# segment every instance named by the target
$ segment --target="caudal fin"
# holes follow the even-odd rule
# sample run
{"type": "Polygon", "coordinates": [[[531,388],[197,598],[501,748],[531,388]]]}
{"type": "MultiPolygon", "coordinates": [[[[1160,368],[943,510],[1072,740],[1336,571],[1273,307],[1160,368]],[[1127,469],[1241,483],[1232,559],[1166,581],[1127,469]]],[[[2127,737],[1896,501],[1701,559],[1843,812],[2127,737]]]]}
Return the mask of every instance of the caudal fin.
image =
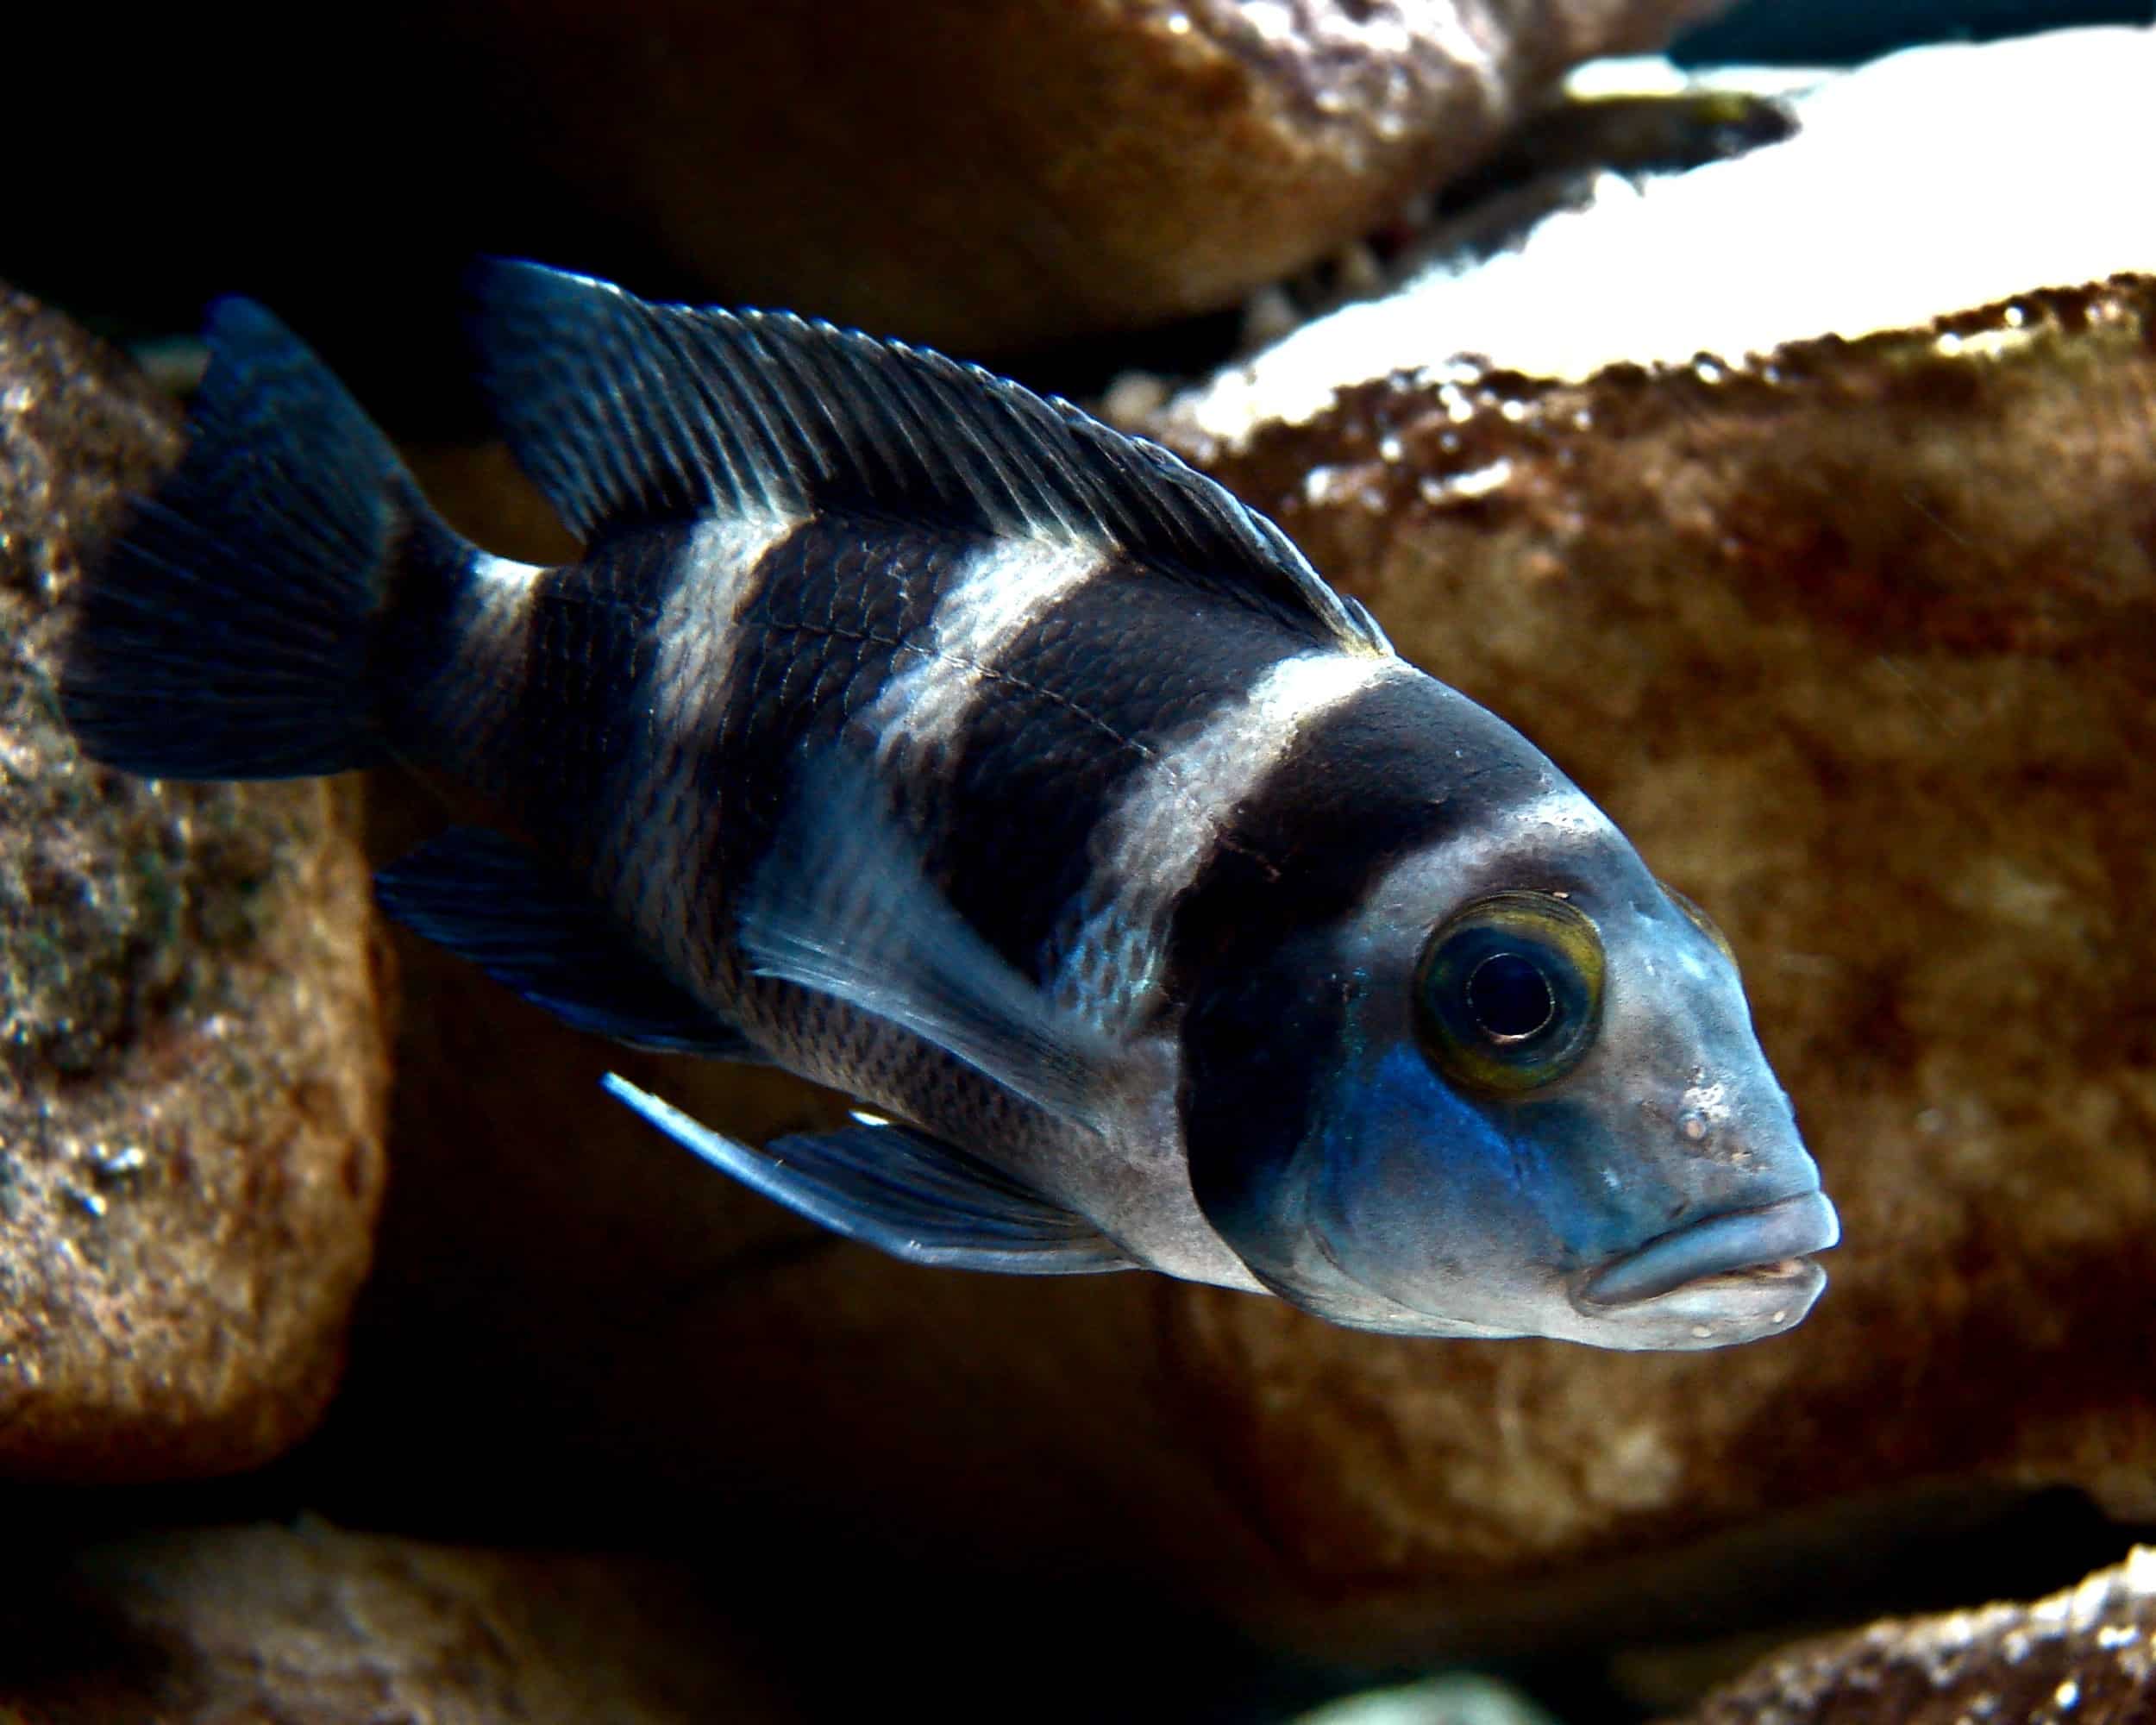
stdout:
{"type": "Polygon", "coordinates": [[[212,362],[191,412],[189,451],[89,576],[60,687],[65,714],[88,754],[140,775],[181,779],[268,779],[335,773],[381,760],[388,751],[370,669],[394,574],[422,560],[449,568],[461,557],[461,543],[427,507],[385,439],[317,358],[260,306],[232,298],[213,309],[207,332],[212,362]]]}

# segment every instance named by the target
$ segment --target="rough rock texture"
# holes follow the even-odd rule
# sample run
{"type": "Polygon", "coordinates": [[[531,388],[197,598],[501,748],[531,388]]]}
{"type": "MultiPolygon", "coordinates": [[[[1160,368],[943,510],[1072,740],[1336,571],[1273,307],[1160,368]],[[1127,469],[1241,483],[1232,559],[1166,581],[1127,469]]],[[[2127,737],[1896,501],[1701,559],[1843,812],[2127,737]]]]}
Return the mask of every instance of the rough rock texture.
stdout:
{"type": "Polygon", "coordinates": [[[59,718],[53,682],[80,558],[133,492],[178,454],[176,416],[164,401],[72,326],[0,290],[0,1475],[141,1479],[244,1467],[279,1452],[310,1427],[331,1390],[381,1189],[385,1063],[363,875],[347,815],[329,786],[159,787],[92,767],[78,755],[59,718]]]}
{"type": "Polygon", "coordinates": [[[1331,1333],[1276,1305],[1198,1293],[1178,1311],[1178,1348],[1212,1398],[1206,1426],[1271,1538],[1312,1582],[1434,1609],[1449,1591],[1685,1544],[1780,1513],[1947,1481],[2078,1484],[2128,1517],[2156,1513],[2156,1334],[2146,1320],[2156,1271],[2156,986],[2140,910],[2156,889],[2156,279],[2031,295],[1905,335],[1789,345],[1758,367],[1611,371],[1576,386],[1458,370],[1354,388],[1310,426],[1262,431],[1221,475],[1276,518],[1343,587],[1368,601],[1406,654],[1521,724],[1618,819],[1654,866],[1718,917],[1740,954],[1763,1040],[1793,1095],[1846,1231],[1821,1308],[1796,1334],[1726,1355],[1626,1358],[1540,1344],[1416,1346],[1331,1333]]]}
{"type": "MultiPolygon", "coordinates": [[[[398,1132],[409,1148],[342,1438],[356,1458],[424,1457],[461,1507],[503,1515],[577,1465],[584,1514],[681,1518],[768,1508],[1018,1566],[1098,1565],[1331,1650],[1394,1655],[1683,1612],[1743,1619],[1766,1595],[1817,1589],[1820,1556],[2055,1482],[2085,1487],[2122,1516],[2155,1515],[2156,989],[2138,916],[2156,883],[2151,709],[2156,693],[2156,285],[2126,279],[2102,289],[2033,294],[1908,334],[1791,344],[1756,366],[1616,370],[1574,386],[1459,369],[1357,388],[1313,424],[1263,431],[1222,472],[1378,612],[1405,652],[1520,722],[1612,811],[1660,872],[1708,905],[1737,944],[1767,1047],[1792,1091],[1847,1226],[1821,1308],[1795,1335],[1724,1355],[1629,1358],[1552,1345],[1391,1342],[1331,1328],[1275,1302],[1136,1277],[1001,1282],[915,1270],[829,1241],[707,1173],[595,1094],[609,1064],[744,1135],[829,1107],[770,1076],[628,1056],[571,1037],[459,968],[414,950],[398,1132]],[[442,1417],[422,1433],[405,1416],[415,1392],[442,1417]]],[[[485,476],[467,480],[467,519],[484,516],[485,476]]]]}
{"type": "Polygon", "coordinates": [[[2156,1551],[2138,1547],[2122,1565],[2092,1575],[2081,1585],[2030,1604],[2004,1603],[1932,1617],[1883,1621],[1857,1634],[1824,1638],[1779,1652],[1747,1675],[1718,1690],[1686,1717],[1686,1725],[1960,1725],[1968,1721],[2014,1721],[2020,1725],[2136,1725],[2156,1716],[2156,1551]]]}
{"type": "Polygon", "coordinates": [[[13,1568],[0,1587],[0,1719],[45,1725],[100,1725],[154,1719],[166,1725],[361,1725],[396,1720],[415,1725],[560,1725],[582,1721],[633,1725],[773,1721],[793,1716],[735,1662],[726,1631],[683,1576],[664,1565],[622,1559],[473,1551],[338,1531],[316,1521],[138,1536],[13,1568]]]}
{"type": "Polygon", "coordinates": [[[1655,47],[1716,0],[1084,0],[1084,3],[782,8],[665,0],[614,9],[466,0],[408,25],[431,54],[447,33],[466,51],[461,84],[496,116],[498,142],[525,153],[666,257],[698,291],[752,303],[776,303],[976,353],[1149,323],[1225,304],[1389,219],[1407,198],[1470,162],[1578,60],[1655,47]]]}
{"type": "MultiPolygon", "coordinates": [[[[1106,1569],[1131,1600],[1175,1590],[1315,1647],[1385,1657],[1758,1615],[1773,1590],[1818,1597],[1826,1557],[2056,1483],[2085,1489],[2122,1517],[2156,1516],[2156,987],[2141,914],[2156,881],[2156,287],[2148,278],[2026,295],[1913,329],[1554,383],[1465,361],[1359,385],[1300,424],[1257,424],[1235,453],[1192,442],[1382,618],[1406,653],[1516,720],[1610,809],[1661,873],[1707,904],[1736,942],[1767,1048],[1790,1088],[1847,1227],[1824,1302],[1796,1334],[1725,1355],[1625,1358],[1552,1345],[1391,1342],[1330,1328],[1274,1302],[1137,1277],[1002,1283],[912,1270],[825,1241],[626,1121],[592,1088],[617,1053],[572,1038],[445,962],[414,960],[399,1187],[341,1439],[353,1458],[425,1459],[461,1508],[505,1515],[578,1467],[583,1512],[679,1525],[719,1515],[736,1550],[796,1548],[805,1524],[1062,1574],[1106,1569]]],[[[829,1107],[773,1080],[637,1058],[623,1070],[744,1136],[829,1107]]],[[[1846,251],[1816,260],[1827,274],[1867,266],[1897,213],[1852,206],[1846,251]]],[[[1534,304],[1573,304],[1580,279],[1561,272],[1534,304]]],[[[474,526],[492,510],[479,476],[466,499],[474,526]]]]}

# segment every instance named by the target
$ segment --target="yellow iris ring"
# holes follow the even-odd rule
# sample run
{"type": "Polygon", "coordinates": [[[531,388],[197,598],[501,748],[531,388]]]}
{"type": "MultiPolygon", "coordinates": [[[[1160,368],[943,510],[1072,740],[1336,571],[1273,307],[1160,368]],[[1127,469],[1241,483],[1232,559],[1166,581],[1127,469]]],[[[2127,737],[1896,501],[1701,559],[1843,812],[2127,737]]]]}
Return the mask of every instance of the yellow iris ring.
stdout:
{"type": "Polygon", "coordinates": [[[1500,1095],[1517,1094],[1550,1083],[1574,1067],[1591,1045],[1599,1024],[1606,968],[1602,941],[1593,919],[1567,900],[1546,893],[1509,888],[1472,901],[1437,928],[1426,946],[1414,981],[1417,1019],[1423,1052],[1442,1075],[1467,1088],[1500,1095]],[[1550,994],[1551,1010],[1545,1020],[1527,1034],[1507,1034],[1480,1021],[1471,988],[1477,971],[1494,958],[1507,957],[1531,963],[1550,994]]]}

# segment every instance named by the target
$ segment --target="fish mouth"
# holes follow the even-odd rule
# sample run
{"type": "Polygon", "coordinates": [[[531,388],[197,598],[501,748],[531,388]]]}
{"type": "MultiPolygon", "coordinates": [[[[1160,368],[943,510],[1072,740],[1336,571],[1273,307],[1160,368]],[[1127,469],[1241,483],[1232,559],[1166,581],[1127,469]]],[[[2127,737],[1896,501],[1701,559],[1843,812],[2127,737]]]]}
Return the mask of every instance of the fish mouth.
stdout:
{"type": "Polygon", "coordinates": [[[1634,1307],[1684,1290],[1687,1295],[1784,1295],[1808,1305],[1824,1283],[1824,1273],[1808,1258],[1836,1244],[1839,1237],[1839,1217],[1824,1194],[1815,1189],[1754,1208],[1718,1214],[1655,1239],[1633,1252],[1593,1270],[1576,1287],[1575,1303],[1589,1311],[1634,1307]]]}

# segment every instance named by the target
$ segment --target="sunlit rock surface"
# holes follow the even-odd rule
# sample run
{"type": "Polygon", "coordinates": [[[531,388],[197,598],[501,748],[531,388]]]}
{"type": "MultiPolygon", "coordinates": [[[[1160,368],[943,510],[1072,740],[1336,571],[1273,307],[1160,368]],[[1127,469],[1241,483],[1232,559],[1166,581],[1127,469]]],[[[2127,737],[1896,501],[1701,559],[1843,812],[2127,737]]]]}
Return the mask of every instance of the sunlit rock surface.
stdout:
{"type": "MultiPolygon", "coordinates": [[[[1545,1344],[1391,1342],[1331,1328],[1275,1302],[1137,1276],[1001,1283],[910,1269],[826,1240],[634,1128],[594,1088],[620,1053],[579,1041],[444,962],[413,975],[400,1193],[342,1439],[354,1455],[425,1454],[459,1502],[515,1504],[586,1457],[594,1516],[721,1515],[735,1539],[769,1505],[902,1545],[1064,1573],[1079,1565],[1209,1603],[1305,1645],[1388,1657],[1643,1628],[1679,1612],[1740,1622],[1808,1596],[1826,1559],[2046,1484],[2078,1485],[2122,1517],[2155,1515],[2156,987],[2140,913],[2155,888],[2156,288],[2120,282],[1958,301],[1906,331],[1781,342],[1764,360],[1615,367],[1570,382],[1468,365],[1354,386],[1315,418],[1255,428],[1232,455],[1178,417],[1164,427],[1281,523],[1424,664],[1518,722],[1608,806],[1663,875],[1706,903],[1735,940],[1766,1045],[1791,1089],[1847,1231],[1821,1307],[1795,1334],[1726,1354],[1635,1358],[1545,1344]],[[415,1387],[444,1418],[422,1439],[402,1419],[415,1387]]],[[[624,1070],[744,1137],[829,1108],[769,1079],[633,1057],[624,1070]]],[[[464,519],[532,522],[494,475],[467,468],[464,519]]]]}
{"type": "Polygon", "coordinates": [[[761,1725],[797,1716],[742,1667],[727,1629],[679,1571],[632,1559],[479,1551],[348,1533],[311,1521],[134,1536],[21,1561],[0,1579],[0,1718],[54,1725],[111,1725],[153,1719],[171,1725],[350,1725],[395,1720],[436,1725],[505,1725],[505,1722],[607,1722],[607,1725],[761,1725]]]}
{"type": "Polygon", "coordinates": [[[2156,1716],[2156,1551],[2139,1547],[2122,1565],[2091,1576],[2078,1587],[2028,1604],[2004,1603],[1929,1617],[1886,1620],[1854,1634],[1823,1638],[1781,1652],[1707,1699],[1681,1725],[1959,1725],[1973,1721],[2134,1725],[2156,1716]]]}
{"type": "Polygon", "coordinates": [[[366,1266],[382,1180],[381,1126],[386,1078],[363,875],[348,819],[323,783],[253,787],[154,786],[84,762],[60,722],[53,689],[70,598],[86,548],[114,526],[123,499],[179,454],[175,412],[71,324],[0,290],[0,1477],[147,1478],[240,1469],[273,1456],[312,1424],[335,1383],[345,1317],[366,1266]]]}
{"type": "Polygon", "coordinates": [[[408,27],[428,55],[457,54],[462,85],[497,115],[492,142],[532,160],[669,261],[700,294],[785,305],[976,354],[1149,323],[1222,305],[1392,218],[1404,201],[1471,162],[1580,60],[1658,47],[1681,24],[1718,9],[1718,0],[1087,0],[1077,4],[765,6],[657,0],[614,9],[468,0],[417,14],[408,27]]]}
{"type": "Polygon", "coordinates": [[[1331,1702],[1296,1719],[1293,1725],[1555,1725],[1550,1716],[1498,1681],[1478,1675],[1455,1673],[1369,1691],[1331,1702]]]}
{"type": "MultiPolygon", "coordinates": [[[[1604,174],[1586,208],[1555,213],[1512,248],[1484,261],[1436,264],[1401,290],[1314,323],[1181,399],[1169,422],[1186,446],[1236,445],[1270,423],[1306,421],[1323,410],[1337,388],[1472,356],[1527,375],[1577,380],[1611,363],[1686,364],[1702,352],[1734,361],[1796,339],[1891,331],[2037,287],[2079,285],[2156,261],[2156,203],[2122,193],[2120,175],[2156,154],[2156,30],[2109,27],[1990,44],[1915,48],[1787,97],[1799,129],[1790,141],[1681,175],[1644,179],[1604,174]]],[[[1600,91],[1666,84],[1668,72],[1595,68],[1586,87],[1600,91]]]]}

